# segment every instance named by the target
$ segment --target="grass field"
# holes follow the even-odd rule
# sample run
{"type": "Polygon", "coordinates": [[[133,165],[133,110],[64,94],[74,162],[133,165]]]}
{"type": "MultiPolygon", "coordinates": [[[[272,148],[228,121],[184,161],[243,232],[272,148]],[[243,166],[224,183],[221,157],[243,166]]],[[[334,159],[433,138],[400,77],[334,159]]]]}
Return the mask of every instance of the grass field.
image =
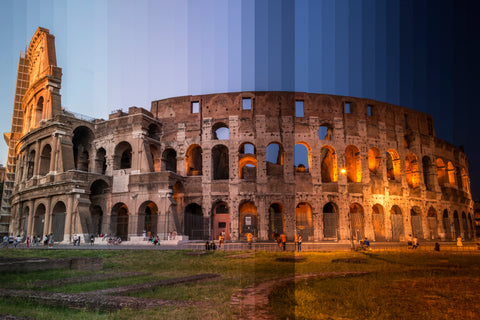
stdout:
{"type": "Polygon", "coordinates": [[[275,258],[292,255],[292,253],[272,253],[258,252],[250,256],[238,255],[246,252],[219,251],[197,256],[180,251],[129,250],[33,250],[0,250],[0,257],[22,257],[29,256],[55,258],[66,257],[104,257],[104,268],[100,271],[85,271],[63,270],[0,274],[0,285],[7,288],[32,289],[35,281],[83,276],[92,274],[134,271],[148,273],[140,276],[42,288],[41,290],[70,293],[83,292],[203,273],[219,273],[222,279],[153,289],[129,295],[137,297],[176,300],[192,302],[192,307],[168,307],[140,310],[123,310],[112,312],[89,310],[73,310],[66,308],[44,306],[25,301],[10,299],[0,300],[0,314],[32,317],[36,319],[231,319],[230,298],[235,291],[270,280],[300,274],[340,271],[368,271],[367,275],[344,278],[310,279],[288,284],[274,289],[269,296],[269,306],[278,318],[286,319],[478,319],[480,314],[479,300],[480,296],[480,254],[458,254],[439,252],[403,252],[389,251],[361,253],[349,252],[302,253],[306,260],[299,262],[278,262],[275,258]],[[362,258],[364,263],[331,262],[333,259],[362,258]]]}

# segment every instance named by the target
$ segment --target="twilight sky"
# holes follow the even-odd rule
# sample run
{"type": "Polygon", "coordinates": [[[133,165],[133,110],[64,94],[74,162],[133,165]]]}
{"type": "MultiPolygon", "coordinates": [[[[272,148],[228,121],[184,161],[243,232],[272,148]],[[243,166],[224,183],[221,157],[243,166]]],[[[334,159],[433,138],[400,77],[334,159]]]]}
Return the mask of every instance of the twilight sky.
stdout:
{"type": "MultiPolygon", "coordinates": [[[[464,146],[470,163],[473,198],[480,199],[480,144],[474,130],[480,115],[476,93],[479,87],[480,3],[474,0],[264,0],[68,0],[0,0],[0,106],[2,113],[0,129],[9,133],[10,127],[19,52],[25,49],[38,26],[47,27],[56,38],[57,65],[63,69],[62,90],[62,104],[67,110],[105,119],[111,111],[135,105],[149,109],[152,100],[181,95],[234,91],[259,90],[302,91],[363,97],[400,105],[432,114],[437,136],[454,144],[464,146]]],[[[6,163],[7,145],[0,142],[0,163],[6,163]]]]}

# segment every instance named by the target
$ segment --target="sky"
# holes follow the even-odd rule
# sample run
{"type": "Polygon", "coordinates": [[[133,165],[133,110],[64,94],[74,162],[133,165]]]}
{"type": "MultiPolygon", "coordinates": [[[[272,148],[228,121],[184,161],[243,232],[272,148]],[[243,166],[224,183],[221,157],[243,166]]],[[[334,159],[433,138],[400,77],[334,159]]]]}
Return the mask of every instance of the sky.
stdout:
{"type": "MultiPolygon", "coordinates": [[[[38,26],[46,27],[56,38],[57,64],[63,71],[61,95],[63,107],[70,111],[104,119],[114,110],[137,106],[149,109],[151,101],[174,96],[204,94],[219,92],[265,90],[296,91],[342,95],[369,98],[418,110],[433,115],[437,137],[459,146],[464,146],[470,165],[473,198],[480,199],[480,147],[475,130],[480,115],[476,93],[480,86],[479,39],[480,23],[478,17],[480,2],[468,0],[236,0],[0,0],[0,111],[0,129],[9,133],[19,54],[26,47],[38,26]]],[[[0,163],[6,164],[7,146],[3,141],[0,145],[0,163]]]]}

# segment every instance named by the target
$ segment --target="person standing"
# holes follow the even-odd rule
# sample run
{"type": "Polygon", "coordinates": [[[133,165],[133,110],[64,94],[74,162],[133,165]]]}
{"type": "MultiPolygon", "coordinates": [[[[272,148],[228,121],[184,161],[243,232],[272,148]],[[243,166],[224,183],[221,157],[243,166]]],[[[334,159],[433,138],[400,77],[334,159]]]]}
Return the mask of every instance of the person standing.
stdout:
{"type": "Polygon", "coordinates": [[[294,243],[295,247],[294,251],[297,251],[298,249],[298,236],[296,232],[294,238],[294,243]]]}
{"type": "Polygon", "coordinates": [[[247,236],[247,240],[249,248],[250,250],[252,246],[252,235],[249,231],[246,236],[247,236]]]}
{"type": "Polygon", "coordinates": [[[76,233],[73,238],[73,245],[76,246],[78,241],[78,236],[76,233]]]}
{"type": "Polygon", "coordinates": [[[286,238],[285,234],[282,233],[281,235],[281,239],[282,247],[283,251],[286,251],[286,238]]]}
{"type": "Polygon", "coordinates": [[[91,233],[90,240],[90,245],[93,246],[95,241],[95,236],[92,234],[91,233]]]}
{"type": "Polygon", "coordinates": [[[26,247],[29,248],[30,242],[30,236],[27,236],[26,239],[26,247]]]}
{"type": "Polygon", "coordinates": [[[298,241],[297,246],[297,248],[299,252],[302,251],[302,237],[303,236],[299,235],[297,241],[298,241]]]}
{"type": "Polygon", "coordinates": [[[457,241],[456,243],[457,247],[462,247],[463,245],[462,241],[462,237],[460,236],[457,237],[457,241]]]}

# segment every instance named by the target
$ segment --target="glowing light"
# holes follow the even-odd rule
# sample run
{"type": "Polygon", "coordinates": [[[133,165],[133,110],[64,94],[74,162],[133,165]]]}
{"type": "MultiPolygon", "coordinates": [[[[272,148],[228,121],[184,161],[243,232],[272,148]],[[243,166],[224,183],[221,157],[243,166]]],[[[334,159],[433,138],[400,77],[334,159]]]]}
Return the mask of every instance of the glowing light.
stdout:
{"type": "Polygon", "coordinates": [[[346,174],[346,169],[344,168],[343,167],[340,171],[341,174],[346,174]]]}

